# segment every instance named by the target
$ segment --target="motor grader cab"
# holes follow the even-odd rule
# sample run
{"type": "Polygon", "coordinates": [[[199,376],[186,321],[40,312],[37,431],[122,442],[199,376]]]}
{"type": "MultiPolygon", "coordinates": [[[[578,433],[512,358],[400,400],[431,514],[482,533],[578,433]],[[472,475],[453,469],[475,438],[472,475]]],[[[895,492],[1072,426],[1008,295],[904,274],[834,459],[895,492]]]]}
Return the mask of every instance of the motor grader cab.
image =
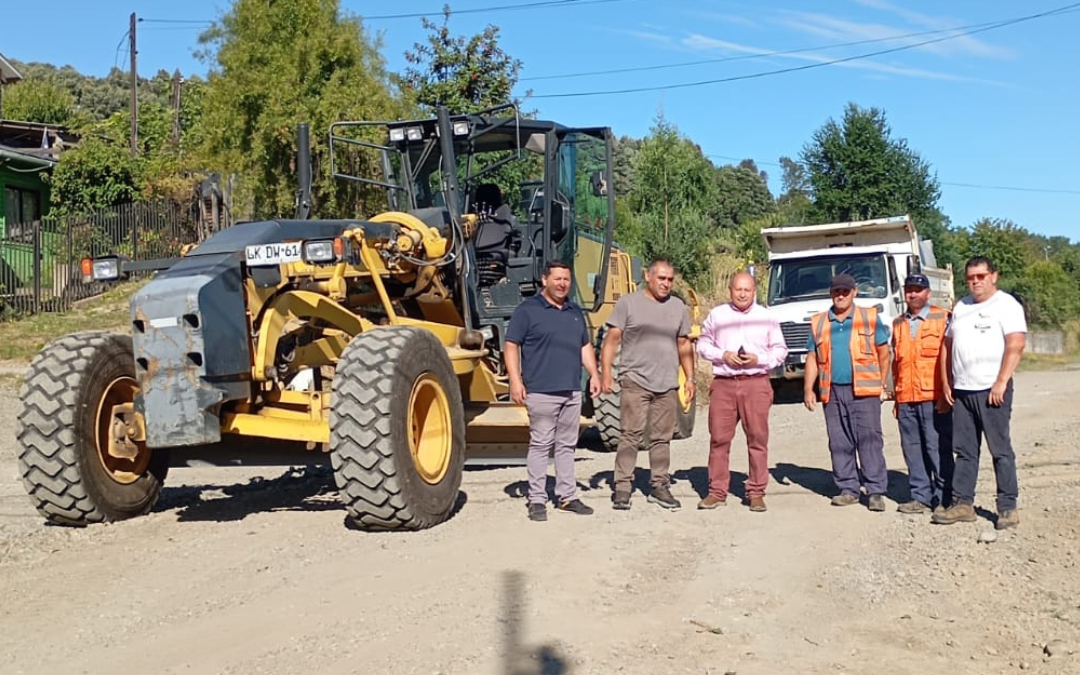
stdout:
{"type": "MultiPolygon", "coordinates": [[[[23,387],[16,431],[23,482],[39,512],[51,522],[77,525],[122,519],[147,512],[156,501],[169,466],[196,455],[203,461],[234,462],[242,447],[280,442],[307,448],[309,460],[328,457],[349,519],[366,529],[420,529],[446,520],[456,503],[467,446],[477,460],[501,461],[522,451],[528,421],[523,407],[510,403],[502,353],[509,315],[522,299],[539,291],[541,271],[548,260],[565,260],[574,270],[574,298],[595,317],[612,300],[607,281],[613,230],[612,134],[608,128],[575,129],[520,117],[512,107],[456,116],[441,108],[432,120],[337,123],[329,130],[333,173],[363,190],[384,192],[389,210],[367,219],[258,221],[236,225],[211,236],[143,286],[131,299],[131,336],[96,332],[70,335],[51,343],[33,360],[23,387]],[[518,211],[480,206],[476,190],[494,182],[507,186],[509,177],[518,177],[518,211]],[[498,216],[506,236],[492,238],[502,251],[478,235],[498,216]]],[[[115,258],[92,261],[83,271],[88,279],[110,280],[124,274],[125,262],[115,258]]]]}

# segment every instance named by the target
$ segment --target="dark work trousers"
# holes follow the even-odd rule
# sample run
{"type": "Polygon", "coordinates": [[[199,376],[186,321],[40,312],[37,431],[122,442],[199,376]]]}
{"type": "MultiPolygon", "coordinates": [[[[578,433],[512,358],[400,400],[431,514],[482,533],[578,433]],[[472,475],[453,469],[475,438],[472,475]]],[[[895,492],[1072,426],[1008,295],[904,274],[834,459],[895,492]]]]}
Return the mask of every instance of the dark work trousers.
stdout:
{"type": "Polygon", "coordinates": [[[852,385],[833,385],[830,390],[830,400],[824,404],[824,409],[835,484],[840,493],[859,495],[861,481],[868,495],[884,495],[887,490],[887,472],[883,449],[884,443],[881,422],[881,402],[878,396],[854,397],[852,385]]]}
{"type": "Polygon", "coordinates": [[[992,457],[997,487],[997,508],[999,513],[1017,508],[1018,484],[1015,457],[1010,438],[1010,424],[1013,393],[1013,384],[1011,379],[1006,387],[1002,405],[991,407],[988,402],[989,390],[977,391],[954,391],[953,426],[953,447],[956,457],[956,463],[953,481],[953,496],[956,503],[973,504],[977,479],[982,438],[985,433],[988,448],[992,457]]]}
{"type": "Polygon", "coordinates": [[[952,414],[936,412],[933,401],[922,402],[898,403],[897,414],[902,451],[908,469],[910,494],[912,499],[928,506],[947,505],[951,504],[951,484],[954,466],[952,447],[952,414]]]}

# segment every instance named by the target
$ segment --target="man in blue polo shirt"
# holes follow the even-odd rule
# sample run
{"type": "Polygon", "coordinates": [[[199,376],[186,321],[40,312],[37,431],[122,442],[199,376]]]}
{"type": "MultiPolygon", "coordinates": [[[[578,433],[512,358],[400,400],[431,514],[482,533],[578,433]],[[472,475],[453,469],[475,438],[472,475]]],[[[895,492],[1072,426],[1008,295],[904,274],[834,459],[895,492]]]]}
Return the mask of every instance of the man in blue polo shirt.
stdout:
{"type": "Polygon", "coordinates": [[[887,477],[881,421],[881,398],[887,397],[886,386],[890,362],[889,331],[874,308],[857,307],[854,303],[857,287],[854,277],[843,272],[832,278],[830,286],[831,308],[812,317],[804,379],[804,405],[812,412],[819,397],[823,403],[835,484],[839,492],[830,502],[836,507],[859,503],[860,477],[868,496],[868,510],[884,512],[887,477]],[[816,397],[813,388],[816,381],[818,388],[816,397]]]}
{"type": "Polygon", "coordinates": [[[546,490],[548,458],[553,452],[555,461],[557,510],[587,515],[594,511],[577,498],[573,456],[578,442],[582,396],[580,384],[582,367],[589,373],[589,393],[594,397],[600,393],[600,380],[585,318],[581,308],[568,299],[572,284],[570,266],[560,261],[549,261],[542,275],[542,292],[522,302],[513,313],[506,335],[505,360],[510,382],[511,399],[516,403],[526,405],[530,421],[530,439],[527,461],[529,487],[527,505],[529,520],[542,521],[547,519],[546,490]]]}

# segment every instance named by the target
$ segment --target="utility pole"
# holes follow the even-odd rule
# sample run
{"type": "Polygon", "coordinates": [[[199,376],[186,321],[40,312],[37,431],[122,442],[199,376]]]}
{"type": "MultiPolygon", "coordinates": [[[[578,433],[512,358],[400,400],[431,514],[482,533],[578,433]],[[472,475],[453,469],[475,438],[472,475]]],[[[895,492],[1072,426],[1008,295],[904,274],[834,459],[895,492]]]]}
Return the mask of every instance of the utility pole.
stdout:
{"type": "Polygon", "coordinates": [[[172,137],[172,142],[178,145],[180,141],[181,123],[181,89],[183,81],[182,77],[178,68],[174,72],[172,80],[172,93],[171,102],[174,116],[173,120],[172,137]]]}
{"type": "Polygon", "coordinates": [[[137,90],[137,52],[136,29],[137,20],[135,12],[130,14],[129,37],[130,67],[130,87],[131,91],[130,114],[130,127],[131,131],[130,150],[133,158],[138,157],[138,113],[137,90]]]}

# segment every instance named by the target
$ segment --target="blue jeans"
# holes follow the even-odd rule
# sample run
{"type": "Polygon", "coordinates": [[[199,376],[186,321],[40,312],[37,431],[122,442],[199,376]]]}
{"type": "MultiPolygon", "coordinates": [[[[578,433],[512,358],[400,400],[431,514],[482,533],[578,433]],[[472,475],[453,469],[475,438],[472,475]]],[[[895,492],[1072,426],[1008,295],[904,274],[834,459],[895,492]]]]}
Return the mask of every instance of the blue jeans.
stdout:
{"type": "Polygon", "coordinates": [[[973,505],[977,480],[982,438],[985,433],[988,448],[992,457],[997,487],[997,509],[999,513],[1017,508],[1018,484],[1015,457],[1010,438],[1011,409],[1013,396],[1013,385],[1011,379],[1007,385],[1002,405],[995,407],[990,406],[988,402],[989,390],[975,391],[954,391],[953,428],[953,447],[956,457],[956,463],[953,484],[954,502],[973,505]]]}
{"type": "Polygon", "coordinates": [[[912,499],[928,506],[949,505],[951,501],[951,483],[954,471],[952,420],[951,413],[942,414],[935,411],[933,402],[898,403],[898,421],[902,452],[908,469],[910,494],[912,499]]]}

